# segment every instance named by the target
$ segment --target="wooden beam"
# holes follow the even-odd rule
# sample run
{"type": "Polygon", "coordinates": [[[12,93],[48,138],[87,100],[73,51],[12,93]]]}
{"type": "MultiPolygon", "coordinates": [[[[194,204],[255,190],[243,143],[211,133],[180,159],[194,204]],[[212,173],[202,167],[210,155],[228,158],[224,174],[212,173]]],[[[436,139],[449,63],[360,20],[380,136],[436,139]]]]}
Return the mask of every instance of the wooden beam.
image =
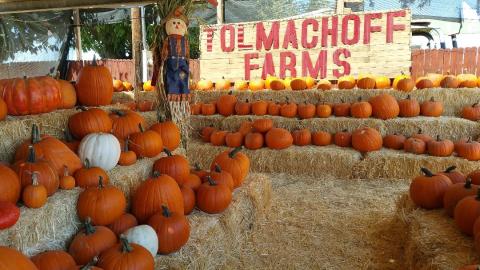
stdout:
{"type": "Polygon", "coordinates": [[[224,11],[224,0],[218,0],[217,11],[217,24],[223,24],[225,20],[224,11]]]}
{"type": "Polygon", "coordinates": [[[345,1],[343,0],[337,0],[336,9],[336,14],[343,14],[344,12],[344,7],[345,1]]]}
{"type": "Polygon", "coordinates": [[[75,9],[98,8],[109,7],[107,8],[116,7],[128,7],[149,4],[155,3],[155,0],[0,0],[0,14],[42,11],[62,10],[75,9]]]}
{"type": "Polygon", "coordinates": [[[132,55],[134,62],[134,75],[135,73],[133,84],[135,87],[135,89],[140,89],[142,82],[142,38],[141,17],[141,13],[140,8],[131,8],[131,13],[132,25],[131,23],[132,31],[132,55]]]}
{"type": "Polygon", "coordinates": [[[79,61],[83,59],[82,39],[81,36],[81,28],[80,13],[79,9],[75,9],[73,13],[74,17],[74,31],[76,54],[77,60],[79,61]]]}

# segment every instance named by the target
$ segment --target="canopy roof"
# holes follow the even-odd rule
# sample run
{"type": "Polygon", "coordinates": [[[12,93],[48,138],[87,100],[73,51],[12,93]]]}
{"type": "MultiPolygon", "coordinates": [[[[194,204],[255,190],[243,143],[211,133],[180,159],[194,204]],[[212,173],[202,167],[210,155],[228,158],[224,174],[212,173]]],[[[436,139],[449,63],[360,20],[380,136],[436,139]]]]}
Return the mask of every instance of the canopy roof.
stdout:
{"type": "Polygon", "coordinates": [[[36,11],[46,11],[71,9],[82,8],[112,7],[126,7],[136,5],[145,4],[149,4],[157,1],[151,0],[0,0],[0,14],[9,13],[31,12],[36,11]]]}

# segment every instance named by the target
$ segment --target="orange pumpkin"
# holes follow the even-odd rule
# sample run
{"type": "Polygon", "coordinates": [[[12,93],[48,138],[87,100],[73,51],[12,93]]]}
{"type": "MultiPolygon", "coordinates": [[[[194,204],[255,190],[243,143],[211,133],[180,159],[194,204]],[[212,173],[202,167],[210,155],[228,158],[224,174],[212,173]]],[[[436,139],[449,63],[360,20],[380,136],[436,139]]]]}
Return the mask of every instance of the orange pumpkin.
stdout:
{"type": "Polygon", "coordinates": [[[434,85],[430,78],[428,77],[419,77],[416,81],[416,87],[417,89],[421,89],[432,88],[434,85]]]}
{"type": "Polygon", "coordinates": [[[353,132],[351,139],[352,147],[358,151],[363,153],[367,152],[376,151],[381,149],[383,144],[383,140],[381,134],[375,129],[367,127],[358,129],[353,132]]]}
{"type": "Polygon", "coordinates": [[[240,186],[244,181],[250,169],[250,160],[245,154],[241,152],[241,148],[237,148],[225,151],[216,156],[212,162],[210,169],[211,171],[215,169],[215,165],[219,165],[223,170],[231,174],[233,178],[234,182],[234,187],[236,188],[240,186]]]}
{"type": "Polygon", "coordinates": [[[161,158],[156,161],[153,166],[153,170],[158,172],[162,174],[168,175],[174,179],[179,185],[182,185],[190,175],[190,166],[188,161],[185,157],[181,155],[173,154],[166,148],[164,148],[163,152],[165,152],[167,156],[161,158]]]}
{"type": "Polygon", "coordinates": [[[257,132],[251,132],[253,133],[249,133],[245,136],[245,140],[244,142],[245,148],[252,150],[256,150],[262,148],[264,144],[264,138],[262,134],[257,132]]]}
{"type": "Polygon", "coordinates": [[[387,89],[391,88],[391,83],[390,78],[389,78],[385,76],[377,76],[375,79],[375,88],[378,89],[387,89]]]}
{"type": "Polygon", "coordinates": [[[374,89],[376,84],[376,78],[372,75],[360,75],[357,82],[357,87],[360,89],[374,89]]]}
{"type": "Polygon", "coordinates": [[[435,73],[429,73],[425,75],[427,76],[426,77],[430,79],[432,83],[432,87],[440,87],[441,82],[443,78],[443,74],[435,73]]]}
{"type": "Polygon", "coordinates": [[[307,84],[304,78],[294,78],[290,83],[291,88],[295,91],[299,91],[307,89],[307,84]]]}
{"type": "Polygon", "coordinates": [[[147,80],[149,81],[144,82],[143,87],[142,87],[144,91],[151,92],[151,91],[155,91],[156,89],[156,87],[152,85],[152,84],[151,80],[147,80]]]}
{"type": "Polygon", "coordinates": [[[266,133],[265,138],[265,142],[267,146],[268,147],[272,149],[279,150],[285,149],[289,147],[293,144],[293,138],[290,132],[287,130],[280,128],[272,128],[266,133]]]}
{"type": "Polygon", "coordinates": [[[150,130],[144,131],[142,125],[140,125],[140,132],[134,133],[130,136],[129,145],[130,150],[136,153],[137,157],[140,158],[146,157],[151,158],[156,156],[162,152],[163,148],[163,142],[161,136],[157,132],[150,130]]]}
{"type": "Polygon", "coordinates": [[[234,86],[234,90],[239,91],[243,91],[248,89],[248,82],[244,80],[237,80],[236,82],[235,80],[234,86]]]}
{"type": "Polygon", "coordinates": [[[402,72],[402,74],[396,77],[395,78],[393,84],[393,88],[400,91],[406,92],[410,92],[414,89],[415,85],[415,82],[410,76],[406,75],[402,72]]]}
{"type": "Polygon", "coordinates": [[[270,85],[270,89],[276,91],[285,90],[286,88],[284,81],[280,79],[276,79],[272,81],[271,81],[270,85]]]}
{"type": "Polygon", "coordinates": [[[113,95],[113,81],[112,77],[108,68],[97,65],[95,58],[92,65],[88,65],[82,68],[79,74],[76,85],[77,95],[79,103],[88,106],[103,106],[111,104],[112,99],[113,95]]]}
{"type": "Polygon", "coordinates": [[[321,79],[321,81],[320,79],[317,85],[317,89],[319,90],[328,91],[326,90],[331,90],[332,86],[332,85],[330,81],[325,79],[321,79]]]}
{"type": "Polygon", "coordinates": [[[388,94],[381,94],[368,100],[372,107],[372,115],[377,118],[384,120],[394,118],[399,115],[400,109],[397,100],[392,96],[388,94]]]}
{"type": "Polygon", "coordinates": [[[171,211],[167,206],[163,205],[162,210],[153,215],[148,221],[148,225],[149,225],[154,229],[157,234],[158,240],[158,253],[163,254],[168,254],[176,251],[186,244],[189,238],[190,234],[190,226],[187,218],[184,216],[183,211],[179,212],[171,211]]]}
{"type": "Polygon", "coordinates": [[[114,78],[113,83],[114,92],[121,92],[125,90],[124,86],[122,81],[117,79],[115,79],[114,78]]]}
{"type": "Polygon", "coordinates": [[[0,97],[0,121],[5,119],[7,115],[8,111],[7,105],[3,99],[3,98],[0,97]]]}
{"type": "Polygon", "coordinates": [[[129,110],[113,110],[109,116],[112,121],[112,129],[111,133],[116,136],[119,140],[123,140],[130,136],[131,134],[136,133],[140,131],[139,127],[140,125],[145,126],[145,120],[143,116],[136,112],[129,110]]]}
{"type": "Polygon", "coordinates": [[[338,88],[341,89],[352,89],[355,87],[356,83],[356,81],[354,77],[352,76],[343,76],[338,79],[338,88]]]}
{"type": "Polygon", "coordinates": [[[332,141],[332,135],[329,133],[324,131],[321,131],[317,132],[313,132],[311,136],[312,136],[312,144],[318,146],[323,146],[330,145],[332,141]]]}
{"type": "Polygon", "coordinates": [[[62,100],[62,104],[59,108],[65,109],[69,109],[73,108],[76,104],[77,102],[77,98],[75,88],[73,84],[67,81],[63,80],[57,80],[59,84],[61,92],[62,100]]]}
{"type": "Polygon", "coordinates": [[[352,134],[347,131],[348,130],[342,130],[344,131],[338,132],[334,135],[334,141],[335,145],[342,147],[350,147],[351,145],[352,138],[352,134]]]}
{"type": "Polygon", "coordinates": [[[201,79],[197,84],[197,89],[200,90],[205,91],[209,91],[213,89],[213,82],[209,80],[201,79]]]}
{"type": "Polygon", "coordinates": [[[316,113],[316,106],[312,104],[307,104],[306,102],[303,104],[298,105],[298,115],[300,118],[301,119],[309,119],[314,117],[316,113]]]}
{"type": "Polygon", "coordinates": [[[184,213],[185,215],[189,215],[193,210],[195,207],[195,194],[194,190],[190,188],[183,185],[182,184],[181,189],[182,195],[184,203],[184,213]]]}
{"type": "Polygon", "coordinates": [[[441,87],[444,88],[458,88],[460,82],[458,81],[457,77],[453,75],[448,74],[444,76],[441,82],[441,87]]]}
{"type": "Polygon", "coordinates": [[[231,84],[230,80],[224,78],[215,82],[215,90],[219,91],[230,90],[231,84]]]}
{"type": "Polygon", "coordinates": [[[443,175],[434,174],[425,168],[421,168],[423,175],[418,176],[414,178],[410,185],[409,193],[412,200],[417,206],[427,209],[432,209],[441,208],[443,205],[443,198],[446,191],[451,184],[452,184],[449,178],[443,175]]]}
{"type": "Polygon", "coordinates": [[[157,132],[161,137],[163,145],[167,148],[172,151],[176,150],[180,145],[181,141],[181,136],[180,131],[177,125],[172,121],[166,121],[163,117],[159,117],[159,122],[155,124],[150,127],[150,130],[157,132]]]}
{"type": "Polygon", "coordinates": [[[295,145],[299,146],[303,146],[310,145],[311,143],[311,132],[307,129],[302,129],[300,130],[296,130],[292,132],[293,142],[295,145]]]}
{"type": "Polygon", "coordinates": [[[12,248],[0,246],[0,261],[2,262],[1,269],[4,270],[39,270],[31,260],[20,252],[12,248]]]}
{"type": "Polygon", "coordinates": [[[457,77],[457,79],[459,83],[459,87],[469,88],[473,88],[477,87],[477,79],[476,75],[472,74],[464,73],[463,74],[459,74],[457,77]]]}
{"type": "Polygon", "coordinates": [[[256,91],[263,90],[265,87],[264,80],[260,79],[255,79],[257,80],[251,80],[249,83],[249,89],[252,91],[256,91]]]}
{"type": "Polygon", "coordinates": [[[38,270],[66,270],[71,269],[77,265],[71,255],[64,251],[56,250],[52,250],[54,251],[49,251],[43,252],[31,258],[32,262],[37,266],[38,270]]]}

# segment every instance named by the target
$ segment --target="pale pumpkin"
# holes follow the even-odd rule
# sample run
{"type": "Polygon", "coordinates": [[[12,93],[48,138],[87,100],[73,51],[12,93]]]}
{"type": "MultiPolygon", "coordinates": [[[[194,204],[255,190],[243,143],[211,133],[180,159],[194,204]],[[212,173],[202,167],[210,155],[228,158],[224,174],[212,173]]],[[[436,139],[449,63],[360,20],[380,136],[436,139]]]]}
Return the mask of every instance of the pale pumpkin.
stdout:
{"type": "Polygon", "coordinates": [[[114,135],[105,133],[92,133],[83,138],[80,144],[78,152],[80,159],[84,162],[87,158],[90,162],[91,166],[103,168],[106,171],[113,169],[117,164],[120,158],[121,150],[120,144],[118,140],[114,135]]]}
{"type": "Polygon", "coordinates": [[[151,253],[154,258],[158,251],[158,243],[157,236],[155,230],[151,226],[147,225],[140,225],[129,229],[125,232],[123,234],[129,243],[134,243],[144,247],[146,249],[151,253]]]}

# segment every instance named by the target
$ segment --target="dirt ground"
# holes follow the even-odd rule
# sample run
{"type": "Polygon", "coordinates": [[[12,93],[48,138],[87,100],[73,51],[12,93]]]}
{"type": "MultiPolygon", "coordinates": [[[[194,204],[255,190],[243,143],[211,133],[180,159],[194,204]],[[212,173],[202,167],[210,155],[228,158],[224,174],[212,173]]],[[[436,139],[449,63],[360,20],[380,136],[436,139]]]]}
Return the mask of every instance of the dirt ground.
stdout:
{"type": "Polygon", "coordinates": [[[408,189],[409,181],[396,179],[366,180],[343,180],[326,177],[321,179],[309,178],[298,178],[289,174],[270,175],[273,183],[272,205],[267,217],[255,225],[243,251],[245,266],[266,269],[404,269],[402,262],[403,246],[402,237],[405,237],[405,230],[399,222],[394,222],[395,204],[398,197],[408,189]]]}

